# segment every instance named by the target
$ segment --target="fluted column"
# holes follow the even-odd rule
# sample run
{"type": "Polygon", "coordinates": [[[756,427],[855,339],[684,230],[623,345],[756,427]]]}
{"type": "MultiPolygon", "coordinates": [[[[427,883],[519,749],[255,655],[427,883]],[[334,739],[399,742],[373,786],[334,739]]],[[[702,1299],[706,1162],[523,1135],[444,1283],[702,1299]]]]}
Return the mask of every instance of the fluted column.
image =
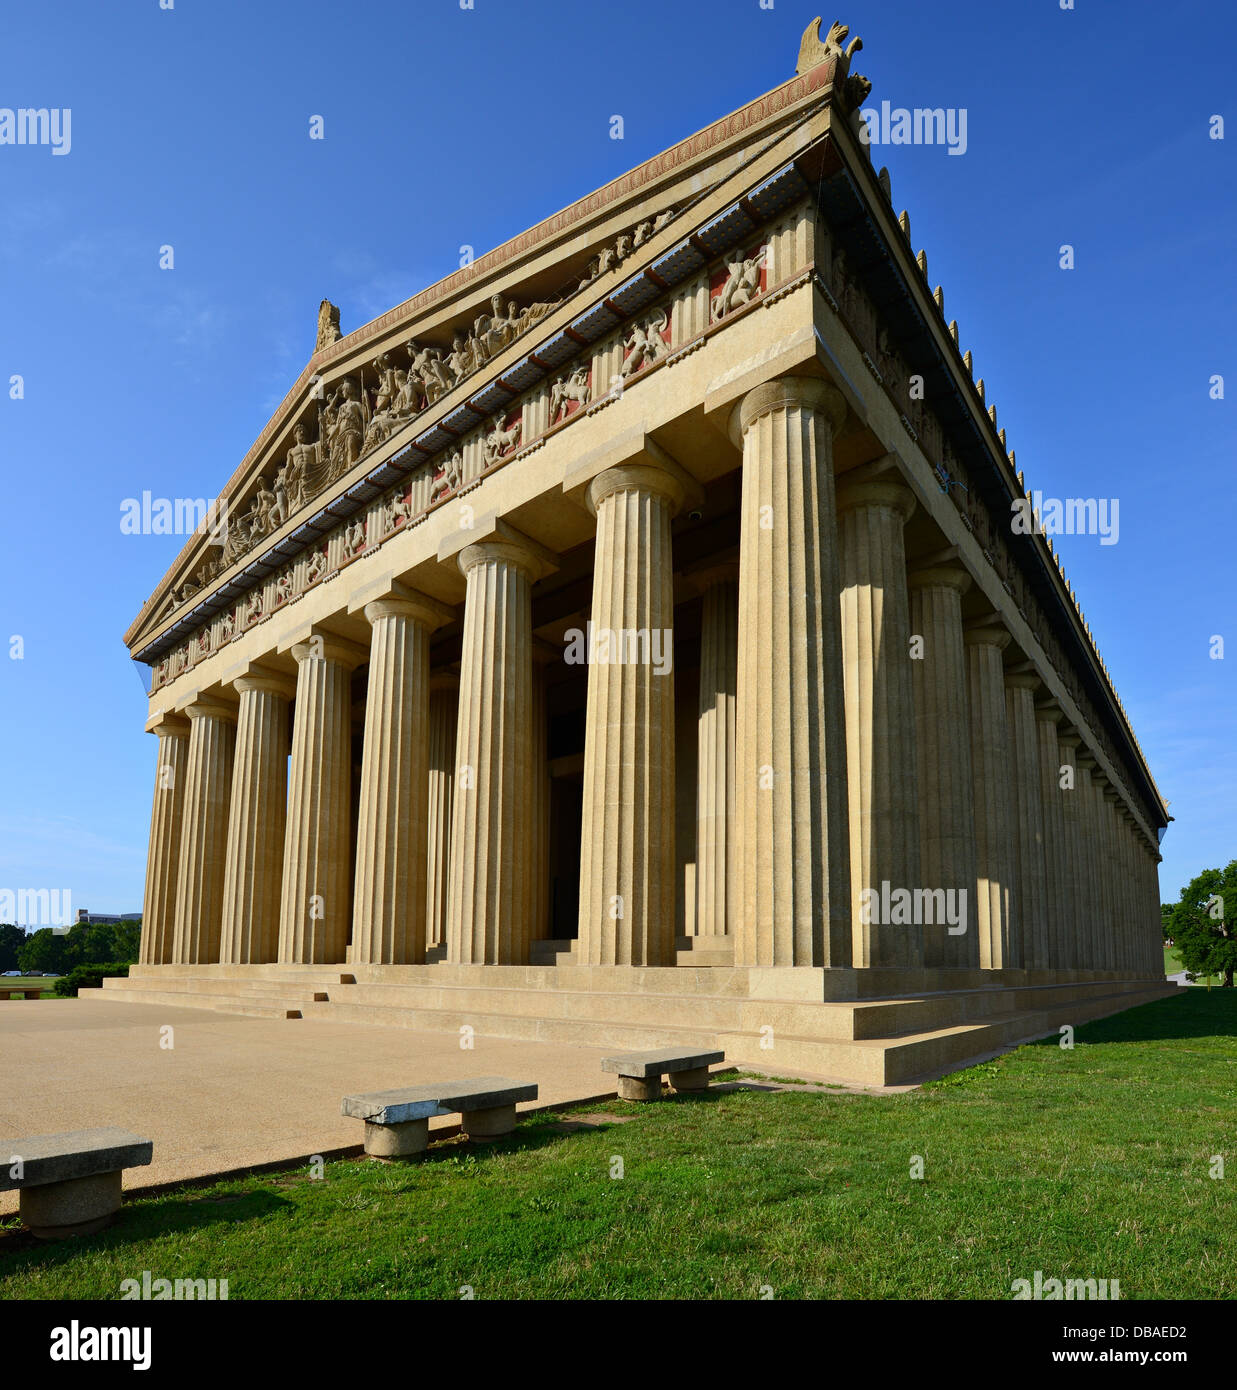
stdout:
{"type": "Polygon", "coordinates": [[[298,666],[282,884],[279,960],[290,963],[342,963],[346,960],[351,906],[351,673],[367,656],[364,648],[325,632],[317,632],[291,649],[298,666]]]}
{"type": "Polygon", "coordinates": [[[191,721],[177,884],[173,961],[183,964],[215,964],[219,959],[236,711],[230,704],[204,699],[192,704],[184,711],[191,721]]]}
{"type": "Polygon", "coordinates": [[[696,814],[696,915],[688,930],[697,935],[731,935],[738,918],[735,899],[736,727],[739,609],[738,566],[730,563],[693,576],[702,592],[696,814]]]}
{"type": "Polygon", "coordinates": [[[532,765],[529,729],[532,706],[532,665],[531,586],[538,571],[536,558],[530,549],[510,540],[492,540],[466,546],[458,559],[467,584],[462,641],[448,915],[448,958],[454,963],[527,964],[531,937],[531,848],[527,822],[532,799],[532,765]]]}
{"type": "Polygon", "coordinates": [[[1031,671],[1006,675],[1006,712],[1012,751],[1013,843],[1015,854],[1015,890],[1012,896],[1012,929],[1019,937],[1021,962],[1025,968],[1046,969],[1052,965],[1048,934],[1048,883],[1047,854],[1034,693],[1040,686],[1039,677],[1031,671]]]}
{"type": "Polygon", "coordinates": [[[845,722],[840,678],[842,654],[838,600],[839,580],[832,441],[846,414],[842,395],[818,378],[785,377],[754,388],[732,418],[732,436],[743,451],[736,701],[736,805],[734,863],[737,965],[846,967],[852,965],[852,907],[847,819],[845,722]]]}
{"type": "Polygon", "coordinates": [[[450,873],[450,854],[459,696],[459,677],[453,672],[435,672],[429,680],[429,720],[427,846],[427,949],[445,947],[447,936],[448,889],[450,873]]]}
{"type": "Polygon", "coordinates": [[[1079,839],[1082,892],[1080,903],[1082,911],[1082,944],[1085,964],[1089,970],[1105,969],[1102,945],[1102,929],[1104,908],[1097,837],[1097,823],[1092,773],[1096,762],[1084,745],[1075,753],[1076,784],[1079,812],[1080,835],[1079,839]]]}
{"type": "Polygon", "coordinates": [[[147,728],[158,736],[157,764],[152,805],[139,958],[141,964],[163,964],[172,961],[175,933],[176,894],[190,728],[189,721],[174,715],[164,714],[155,718],[147,728]]]}
{"type": "Polygon", "coordinates": [[[1073,895],[1066,852],[1063,795],[1059,783],[1061,755],[1057,739],[1057,725],[1063,715],[1056,703],[1049,702],[1038,705],[1035,711],[1038,748],[1041,814],[1044,828],[1044,857],[1045,861],[1044,894],[1048,967],[1057,971],[1072,964],[1070,955],[1073,939],[1073,895]]]}
{"type": "Polygon", "coordinates": [[[547,675],[550,662],[561,658],[561,652],[542,642],[535,642],[533,648],[532,715],[530,726],[531,750],[532,805],[529,828],[531,842],[531,902],[530,937],[532,941],[548,939],[550,935],[550,778],[548,764],[548,730],[547,675]]]}
{"type": "Polygon", "coordinates": [[[1011,928],[1011,889],[1014,860],[1012,849],[1013,822],[1009,775],[1011,748],[1006,711],[1002,654],[1010,639],[1008,631],[994,625],[969,629],[965,635],[967,653],[977,877],[976,923],[982,969],[1016,968],[1022,965],[1019,941],[1011,928]]]}
{"type": "Polygon", "coordinates": [[[580,963],[665,966],[674,964],[675,851],[674,682],[672,662],[655,665],[653,642],[661,643],[662,656],[671,656],[674,614],[671,519],[683,499],[683,485],[668,471],[644,465],[626,465],[604,471],[589,485],[588,502],[597,519],[591,622],[594,642],[634,632],[645,645],[638,653],[595,653],[589,665],[585,745],[578,955],[580,963]]]}
{"type": "Polygon", "coordinates": [[[913,493],[899,480],[842,483],[838,495],[841,572],[841,600],[852,888],[854,899],[854,963],[858,966],[919,966],[924,962],[923,925],[865,922],[864,893],[880,903],[886,883],[891,894],[921,889],[915,712],[909,643],[910,624],[903,528],[915,505],[913,493]]]}
{"type": "Polygon", "coordinates": [[[976,890],[975,841],[966,667],[960,600],[972,582],[968,573],[959,566],[939,566],[920,570],[909,576],[911,636],[922,640],[922,652],[911,663],[915,708],[915,737],[918,775],[921,875],[924,888],[965,895],[954,900],[966,905],[965,932],[951,935],[945,923],[924,925],[925,964],[929,966],[979,966],[978,938],[974,917],[976,890]]]}
{"type": "Polygon", "coordinates": [[[1082,815],[1076,758],[1081,740],[1073,726],[1062,726],[1057,739],[1060,761],[1058,773],[1064,834],[1064,865],[1069,905],[1068,924],[1070,929],[1065,963],[1072,968],[1090,969],[1088,928],[1089,912],[1089,895],[1087,883],[1084,838],[1084,819],[1082,815]]]}
{"type": "Polygon", "coordinates": [[[274,673],[254,669],[232,682],[239,697],[236,743],[232,778],[224,886],[220,957],[221,963],[250,964],[273,962],[278,958],[281,895],[287,805],[289,702],[295,687],[291,680],[274,673]]]}
{"type": "Polygon", "coordinates": [[[1103,789],[1104,835],[1104,850],[1110,901],[1108,948],[1110,968],[1121,971],[1126,965],[1124,949],[1127,926],[1123,902],[1123,884],[1120,868],[1118,842],[1119,831],[1117,809],[1119,794],[1109,782],[1103,789]]]}
{"type": "Polygon", "coordinates": [[[429,742],[429,644],[431,632],[450,618],[451,610],[426,597],[402,589],[365,604],[364,613],[372,628],[356,845],[351,964],[424,964],[426,948],[426,881],[429,742]]]}

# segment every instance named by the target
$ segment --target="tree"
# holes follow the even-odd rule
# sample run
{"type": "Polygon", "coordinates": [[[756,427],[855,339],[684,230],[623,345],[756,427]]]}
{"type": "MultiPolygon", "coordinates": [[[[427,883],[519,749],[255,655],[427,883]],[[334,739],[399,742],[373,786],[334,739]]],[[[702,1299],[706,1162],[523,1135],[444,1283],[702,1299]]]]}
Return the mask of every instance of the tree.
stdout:
{"type": "Polygon", "coordinates": [[[1182,891],[1180,900],[1173,908],[1169,922],[1177,950],[1187,971],[1196,976],[1215,974],[1222,976],[1224,987],[1233,987],[1237,961],[1237,932],[1232,924],[1237,921],[1237,860],[1233,860],[1223,869],[1208,869],[1196,876],[1182,891]]]}
{"type": "Polygon", "coordinates": [[[41,971],[46,974],[61,974],[69,968],[69,948],[67,936],[56,933],[52,928],[42,928],[29,935],[18,953],[18,967],[24,971],[41,971]]]}
{"type": "Polygon", "coordinates": [[[19,968],[18,961],[18,953],[26,941],[26,933],[22,927],[11,924],[0,924],[0,971],[7,971],[19,968]]]}
{"type": "Polygon", "coordinates": [[[141,921],[125,921],[115,925],[113,929],[114,939],[114,953],[110,959],[114,962],[137,962],[140,950],[141,928],[141,921]]]}
{"type": "Polygon", "coordinates": [[[1172,937],[1172,931],[1171,920],[1175,905],[1162,903],[1161,908],[1162,933],[1166,945],[1172,937]]]}

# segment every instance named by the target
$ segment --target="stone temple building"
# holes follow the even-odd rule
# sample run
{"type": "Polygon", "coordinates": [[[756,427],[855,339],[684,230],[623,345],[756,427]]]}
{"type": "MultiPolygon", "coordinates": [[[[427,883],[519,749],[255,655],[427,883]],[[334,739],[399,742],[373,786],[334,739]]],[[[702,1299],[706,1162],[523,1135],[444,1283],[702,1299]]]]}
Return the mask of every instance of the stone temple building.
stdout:
{"type": "Polygon", "coordinates": [[[152,668],[147,728],[158,740],[140,966],[104,994],[301,1018],[325,1017],[617,1046],[704,1041],[734,1058],[880,1084],[917,1077],[1164,993],[1156,850],[1168,816],[1069,583],[985,396],[864,138],[859,112],[871,85],[850,68],[858,42],[812,23],[793,77],[348,335],[324,301],[315,353],[222,491],[220,514],[189,542],[124,636],[133,657],[152,668]]]}

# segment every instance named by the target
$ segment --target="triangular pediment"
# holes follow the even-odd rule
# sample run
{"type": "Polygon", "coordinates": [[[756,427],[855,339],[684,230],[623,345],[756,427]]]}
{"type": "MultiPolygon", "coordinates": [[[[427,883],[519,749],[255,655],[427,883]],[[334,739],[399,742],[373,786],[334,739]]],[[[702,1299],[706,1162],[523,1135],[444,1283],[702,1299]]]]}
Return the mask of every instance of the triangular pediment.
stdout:
{"type": "Polygon", "coordinates": [[[820,111],[814,135],[827,128],[835,63],[830,58],[640,165],[348,335],[331,342],[329,313],[320,326],[320,345],[223,490],[214,526],[192,536],[124,637],[134,656],[153,663],[324,530],[349,514],[350,498],[369,496],[417,467],[447,473],[452,440],[484,420],[504,421],[503,408],[540,373],[557,369],[587,348],[595,333],[640,310],[686,269],[739,243],[757,215],[772,214],[805,187],[790,164],[780,182],[769,179],[769,164],[803,150],[805,118],[820,111]],[[712,190],[746,185],[757,201],[704,223],[712,190]]]}

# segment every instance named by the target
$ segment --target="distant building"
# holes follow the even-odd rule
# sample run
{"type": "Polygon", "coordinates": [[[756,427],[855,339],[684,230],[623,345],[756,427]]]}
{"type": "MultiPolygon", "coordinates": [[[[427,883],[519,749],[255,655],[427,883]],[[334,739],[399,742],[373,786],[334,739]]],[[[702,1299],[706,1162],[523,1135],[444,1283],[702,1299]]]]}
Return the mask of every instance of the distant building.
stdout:
{"type": "Polygon", "coordinates": [[[86,909],[78,909],[76,916],[76,923],[92,923],[115,924],[130,921],[142,921],[142,912],[135,912],[123,914],[108,914],[92,913],[86,909]]]}

